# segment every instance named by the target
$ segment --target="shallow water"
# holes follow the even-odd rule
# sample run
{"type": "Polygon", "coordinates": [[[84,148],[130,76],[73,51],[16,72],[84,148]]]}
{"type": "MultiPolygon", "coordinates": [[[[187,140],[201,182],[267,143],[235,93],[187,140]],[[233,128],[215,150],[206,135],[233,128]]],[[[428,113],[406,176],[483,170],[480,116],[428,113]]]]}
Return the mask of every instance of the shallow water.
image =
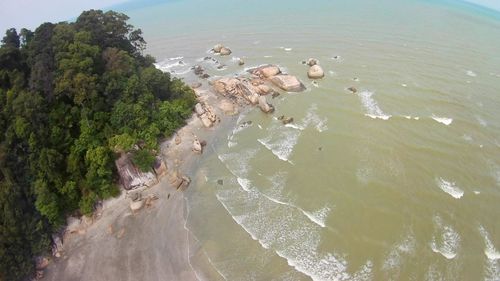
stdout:
{"type": "Polygon", "coordinates": [[[202,63],[211,76],[230,75],[244,71],[233,58],[244,57],[247,67],[268,63],[277,63],[286,71],[299,77],[308,88],[304,93],[282,95],[270,101],[277,107],[273,116],[255,110],[233,120],[231,126],[218,135],[202,158],[187,197],[189,208],[187,225],[196,237],[202,251],[191,256],[201,275],[213,280],[500,280],[500,55],[500,14],[456,1],[372,0],[308,1],[181,0],[165,2],[147,1],[131,6],[119,6],[144,33],[149,45],[147,51],[158,58],[160,68],[192,82],[189,67],[202,63]],[[234,50],[231,57],[215,59],[226,66],[219,71],[216,63],[203,61],[209,48],[220,41],[234,50]],[[327,75],[315,85],[306,76],[307,68],[300,62],[310,57],[318,58],[327,75]],[[275,117],[280,115],[293,116],[296,122],[284,127],[275,117]],[[345,89],[352,85],[359,90],[355,95],[345,89]],[[240,128],[241,123],[252,120],[252,126],[240,128]],[[201,256],[207,257],[209,262],[203,264],[201,256]]]}

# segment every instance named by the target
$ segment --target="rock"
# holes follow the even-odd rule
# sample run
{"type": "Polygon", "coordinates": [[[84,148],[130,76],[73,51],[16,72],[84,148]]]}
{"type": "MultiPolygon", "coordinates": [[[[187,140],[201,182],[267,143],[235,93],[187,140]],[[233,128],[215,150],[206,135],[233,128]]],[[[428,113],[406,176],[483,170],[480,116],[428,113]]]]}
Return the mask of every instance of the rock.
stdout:
{"type": "Polygon", "coordinates": [[[37,270],[36,272],[35,279],[38,280],[43,279],[44,275],[44,271],[42,270],[37,270]]]}
{"type": "Polygon", "coordinates": [[[143,172],[134,165],[130,159],[130,154],[129,153],[123,154],[115,162],[120,178],[120,183],[124,189],[128,190],[135,189],[141,187],[150,187],[157,183],[158,181],[155,174],[151,171],[143,172]]]}
{"type": "Polygon", "coordinates": [[[219,107],[223,112],[224,114],[228,115],[232,115],[237,114],[238,111],[235,107],[233,103],[226,99],[224,99],[220,102],[219,107]]]}
{"type": "Polygon", "coordinates": [[[265,78],[269,78],[277,75],[281,73],[281,71],[279,67],[275,65],[267,65],[259,67],[249,70],[250,73],[259,77],[265,78]]]}
{"type": "Polygon", "coordinates": [[[233,52],[228,48],[224,47],[220,49],[220,55],[224,56],[227,55],[229,55],[233,52]]]}
{"type": "Polygon", "coordinates": [[[35,259],[36,265],[36,269],[38,270],[42,270],[46,268],[49,264],[50,260],[46,257],[36,257],[35,259]]]}
{"type": "Polygon", "coordinates": [[[192,147],[193,152],[201,154],[203,150],[203,148],[199,140],[197,139],[196,138],[193,142],[193,149],[192,147]]]}
{"type": "Polygon", "coordinates": [[[204,114],[205,113],[205,109],[203,107],[201,103],[197,103],[195,106],[195,111],[198,116],[200,116],[204,114]]]}
{"type": "Polygon", "coordinates": [[[223,185],[223,181],[224,180],[220,179],[216,182],[220,185],[223,185]]]}
{"type": "Polygon", "coordinates": [[[291,123],[295,120],[294,119],[293,117],[286,117],[281,120],[284,125],[291,123]]]}
{"type": "Polygon", "coordinates": [[[56,234],[55,234],[53,235],[52,236],[52,252],[53,256],[58,257],[60,257],[63,250],[63,244],[62,240],[60,236],[56,234]]]}
{"type": "Polygon", "coordinates": [[[200,77],[204,79],[206,79],[210,77],[210,75],[205,73],[200,76],[200,77]]]}
{"type": "Polygon", "coordinates": [[[71,216],[67,218],[66,226],[66,230],[65,231],[69,233],[73,233],[78,232],[81,227],[81,220],[78,218],[71,216]]]}
{"type": "Polygon", "coordinates": [[[223,47],[224,49],[224,46],[223,45],[219,43],[220,44],[216,44],[213,48],[212,50],[216,53],[220,53],[223,47]]]}
{"type": "Polygon", "coordinates": [[[274,107],[271,104],[267,103],[265,96],[260,96],[258,100],[259,108],[265,113],[272,113],[274,111],[274,107]]]}
{"type": "Polygon", "coordinates": [[[194,89],[200,88],[202,85],[202,83],[200,82],[195,82],[191,84],[191,88],[194,89]]]}
{"type": "Polygon", "coordinates": [[[319,61],[317,59],[313,58],[309,58],[306,62],[305,64],[310,65],[308,66],[313,66],[319,64],[319,61]]]}
{"type": "Polygon", "coordinates": [[[204,69],[199,65],[197,65],[192,68],[193,70],[195,75],[199,75],[198,76],[203,74],[204,73],[204,69]]]}
{"type": "Polygon", "coordinates": [[[158,177],[159,177],[163,176],[167,174],[167,166],[165,162],[162,158],[157,157],[154,164],[154,170],[157,176],[158,177]]]}
{"type": "Polygon", "coordinates": [[[309,78],[313,79],[317,79],[325,77],[324,76],[324,72],[322,68],[318,65],[314,65],[310,67],[307,74],[309,78]]]}
{"type": "Polygon", "coordinates": [[[136,201],[131,201],[130,205],[130,209],[134,212],[140,210],[144,205],[144,201],[142,200],[138,200],[136,201]]]}
{"type": "Polygon", "coordinates": [[[258,93],[261,95],[266,95],[270,93],[272,91],[270,87],[266,85],[262,84],[257,86],[258,93]]]}
{"type": "Polygon", "coordinates": [[[174,141],[176,145],[178,145],[182,142],[181,138],[177,133],[174,140],[174,141]]]}
{"type": "Polygon", "coordinates": [[[271,80],[274,84],[283,90],[291,92],[299,92],[304,90],[305,88],[303,84],[294,76],[290,75],[277,75],[273,77],[272,76],[271,80]]]}
{"type": "Polygon", "coordinates": [[[220,70],[225,68],[227,66],[223,65],[218,65],[220,66],[216,66],[218,67],[216,68],[220,70]]]}
{"type": "Polygon", "coordinates": [[[273,92],[272,97],[273,99],[280,96],[280,93],[276,92],[273,92]]]}
{"type": "Polygon", "coordinates": [[[238,63],[239,66],[243,66],[245,63],[243,59],[241,58],[239,58],[238,63]]]}
{"type": "Polygon", "coordinates": [[[353,92],[353,94],[357,92],[357,88],[353,87],[350,87],[346,89],[349,90],[352,94],[353,92]]]}

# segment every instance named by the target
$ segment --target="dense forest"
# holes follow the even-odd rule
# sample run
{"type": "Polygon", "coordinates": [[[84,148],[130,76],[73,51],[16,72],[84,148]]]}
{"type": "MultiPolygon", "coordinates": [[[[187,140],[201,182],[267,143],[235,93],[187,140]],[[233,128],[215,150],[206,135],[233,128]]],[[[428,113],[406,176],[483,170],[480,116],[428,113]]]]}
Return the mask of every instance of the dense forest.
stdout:
{"type": "Polygon", "coordinates": [[[141,30],[127,24],[128,17],[121,13],[91,10],[82,13],[73,23],[44,23],[34,31],[9,29],[3,38],[0,52],[0,280],[21,280],[34,272],[34,256],[46,253],[51,245],[51,234],[63,227],[67,214],[91,214],[96,202],[118,194],[117,177],[114,161],[120,153],[131,152],[135,163],[143,170],[151,169],[159,139],[171,135],[191,114],[195,99],[193,91],[182,82],[156,69],[152,56],[142,54],[146,46],[141,30]]]}

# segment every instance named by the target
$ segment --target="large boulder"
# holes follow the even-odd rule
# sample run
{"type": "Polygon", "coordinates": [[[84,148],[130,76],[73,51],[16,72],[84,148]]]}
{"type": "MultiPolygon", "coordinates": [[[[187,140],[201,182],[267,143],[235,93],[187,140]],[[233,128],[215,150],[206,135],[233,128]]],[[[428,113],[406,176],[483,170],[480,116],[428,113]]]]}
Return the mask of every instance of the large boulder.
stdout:
{"type": "Polygon", "coordinates": [[[259,94],[261,95],[265,95],[269,94],[272,90],[269,86],[262,84],[257,86],[256,85],[259,94]]]}
{"type": "Polygon", "coordinates": [[[281,73],[281,71],[279,67],[275,65],[264,65],[266,66],[262,66],[249,70],[250,73],[259,77],[265,78],[269,78],[279,74],[281,73]]]}
{"type": "Polygon", "coordinates": [[[270,104],[267,101],[266,97],[264,96],[260,96],[258,100],[258,104],[260,109],[265,113],[272,113],[274,111],[274,107],[270,104]]]}
{"type": "Polygon", "coordinates": [[[314,65],[310,67],[307,74],[308,74],[308,77],[312,79],[319,79],[324,77],[324,72],[320,65],[314,65]]]}
{"type": "Polygon", "coordinates": [[[151,171],[147,172],[143,172],[134,165],[133,164],[130,158],[130,154],[122,154],[115,162],[120,178],[120,182],[124,189],[129,190],[138,188],[143,187],[150,187],[157,183],[158,181],[155,174],[151,171]]]}
{"type": "Polygon", "coordinates": [[[193,141],[193,149],[192,147],[193,152],[201,154],[203,150],[203,148],[199,140],[195,138],[193,141]]]}
{"type": "Polygon", "coordinates": [[[224,56],[226,55],[230,55],[232,52],[229,48],[225,47],[223,47],[222,49],[221,47],[220,54],[220,55],[224,56]]]}
{"type": "Polygon", "coordinates": [[[271,80],[274,84],[283,90],[291,92],[299,92],[304,90],[305,88],[304,86],[297,77],[290,75],[277,75],[273,77],[272,76],[271,80]]]}
{"type": "Polygon", "coordinates": [[[130,209],[134,212],[139,210],[144,206],[144,202],[141,198],[141,200],[131,201],[130,204],[130,209]]]}

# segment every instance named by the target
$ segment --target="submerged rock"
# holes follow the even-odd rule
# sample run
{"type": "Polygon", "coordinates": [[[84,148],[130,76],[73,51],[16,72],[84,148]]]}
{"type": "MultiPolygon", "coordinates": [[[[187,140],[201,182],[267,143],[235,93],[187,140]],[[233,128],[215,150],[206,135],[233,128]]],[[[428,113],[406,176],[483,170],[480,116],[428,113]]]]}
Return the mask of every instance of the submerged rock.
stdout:
{"type": "Polygon", "coordinates": [[[314,65],[310,67],[307,74],[309,78],[314,79],[319,79],[324,77],[324,72],[320,65],[314,65]]]}
{"type": "Polygon", "coordinates": [[[350,87],[346,89],[350,91],[350,92],[354,94],[355,93],[358,91],[357,88],[353,87],[350,87]]]}
{"type": "Polygon", "coordinates": [[[274,84],[283,90],[291,92],[299,92],[304,90],[305,88],[303,84],[294,76],[290,75],[277,75],[273,77],[272,76],[271,80],[274,84]]]}

